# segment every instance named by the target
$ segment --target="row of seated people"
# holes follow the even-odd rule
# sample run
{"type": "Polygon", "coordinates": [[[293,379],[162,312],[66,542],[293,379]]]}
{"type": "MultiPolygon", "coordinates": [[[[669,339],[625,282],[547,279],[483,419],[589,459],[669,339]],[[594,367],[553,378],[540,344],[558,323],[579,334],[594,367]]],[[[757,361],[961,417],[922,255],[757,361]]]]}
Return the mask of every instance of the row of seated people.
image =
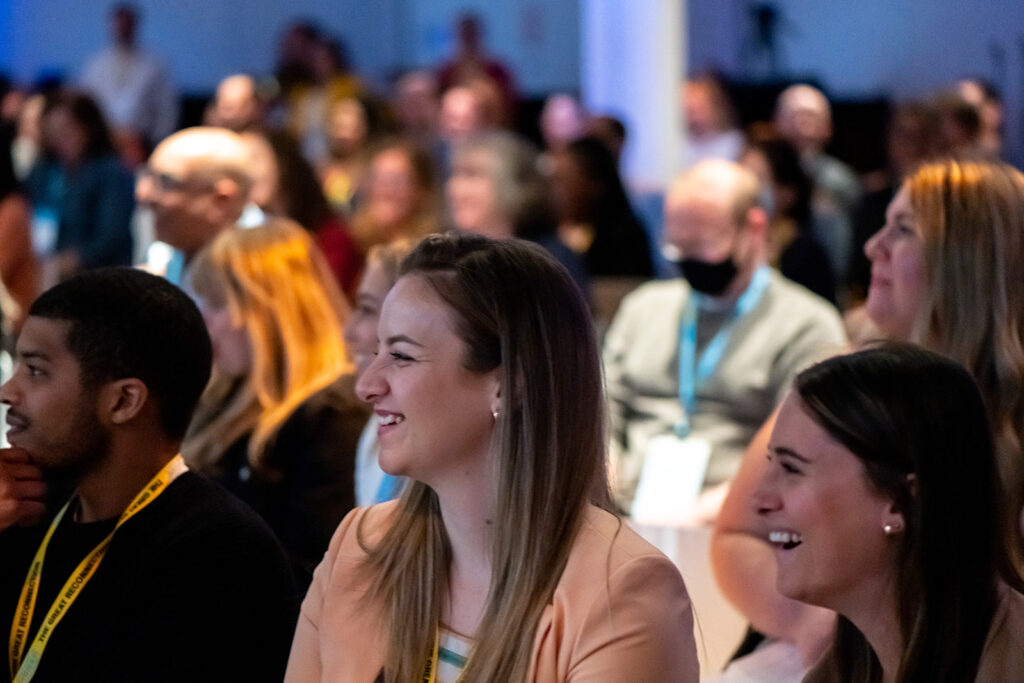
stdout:
{"type": "MultiPolygon", "coordinates": [[[[190,275],[200,294],[200,307],[168,280],[133,269],[94,269],[52,288],[33,303],[18,343],[18,366],[1,391],[14,448],[0,452],[1,604],[12,620],[11,680],[410,680],[422,675],[442,681],[699,680],[691,603],[677,567],[618,518],[607,484],[600,357],[585,301],[568,271],[539,246],[460,233],[427,237],[404,259],[396,276],[388,253],[361,293],[366,319],[354,318],[347,336],[357,351],[356,395],[373,407],[378,464],[388,475],[405,477],[399,500],[351,511],[336,529],[299,610],[294,561],[252,509],[192,470],[205,465],[188,444],[207,424],[190,417],[211,391],[221,391],[227,364],[248,354],[230,346],[213,318],[250,317],[244,273],[261,277],[267,263],[216,270],[259,244],[308,258],[310,242],[298,227],[269,225],[219,236],[195,261],[190,275]]],[[[979,383],[965,367],[918,344],[891,342],[819,363],[798,374],[778,412],[767,450],[732,492],[760,523],[752,534],[774,545],[773,557],[755,568],[775,579],[769,590],[840,614],[834,640],[805,680],[1012,680],[1019,670],[1024,597],[1014,547],[1020,547],[1000,477],[1000,448],[979,383]]],[[[339,491],[324,488],[284,510],[272,500],[320,467],[325,478],[332,464],[301,446],[329,429],[309,418],[330,402],[318,391],[258,451],[259,425],[231,461],[236,487],[288,543],[288,518],[312,525],[339,491]]],[[[1023,193],[1024,176],[996,167],[1023,193]]]]}

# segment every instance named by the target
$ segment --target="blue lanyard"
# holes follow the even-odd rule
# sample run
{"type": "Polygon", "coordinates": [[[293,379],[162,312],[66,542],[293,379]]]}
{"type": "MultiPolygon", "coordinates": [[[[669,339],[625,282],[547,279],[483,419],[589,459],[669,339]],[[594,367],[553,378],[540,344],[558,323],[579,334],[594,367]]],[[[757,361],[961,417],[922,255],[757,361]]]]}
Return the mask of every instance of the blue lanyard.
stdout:
{"type": "Polygon", "coordinates": [[[737,321],[756,306],[770,280],[770,268],[762,265],[754,274],[749,285],[736,302],[728,319],[710,341],[700,357],[696,359],[698,305],[700,294],[691,289],[683,313],[680,325],[679,380],[679,398],[684,411],[683,419],[675,426],[676,435],[683,439],[691,432],[690,417],[695,413],[697,387],[705,382],[713,373],[726,349],[733,327],[737,321]]]}

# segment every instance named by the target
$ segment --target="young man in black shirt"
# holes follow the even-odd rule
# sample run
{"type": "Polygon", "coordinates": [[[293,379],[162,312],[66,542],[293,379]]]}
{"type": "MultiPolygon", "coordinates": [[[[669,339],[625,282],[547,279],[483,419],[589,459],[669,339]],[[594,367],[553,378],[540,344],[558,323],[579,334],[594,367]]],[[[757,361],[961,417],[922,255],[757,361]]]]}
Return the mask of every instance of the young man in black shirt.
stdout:
{"type": "Polygon", "coordinates": [[[8,438],[13,447],[0,452],[0,632],[9,635],[0,681],[281,681],[299,604],[287,560],[272,534],[258,516],[221,489],[188,471],[177,452],[193,409],[209,377],[212,351],[202,318],[189,297],[163,279],[130,268],[86,272],[46,292],[33,304],[17,344],[17,363],[14,374],[0,390],[0,400],[7,405],[8,438]],[[61,481],[74,491],[69,497],[56,494],[61,481]]]}

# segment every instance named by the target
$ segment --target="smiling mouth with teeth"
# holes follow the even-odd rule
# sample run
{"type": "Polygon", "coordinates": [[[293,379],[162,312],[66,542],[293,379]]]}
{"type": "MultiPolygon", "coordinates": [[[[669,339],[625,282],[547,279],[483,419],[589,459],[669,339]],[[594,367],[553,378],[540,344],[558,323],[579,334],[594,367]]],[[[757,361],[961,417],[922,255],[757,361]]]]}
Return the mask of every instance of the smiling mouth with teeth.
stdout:
{"type": "Polygon", "coordinates": [[[786,550],[794,548],[802,543],[802,537],[798,534],[793,532],[779,531],[773,531],[768,534],[770,542],[777,545],[786,550]]]}
{"type": "Polygon", "coordinates": [[[401,415],[389,414],[388,415],[380,416],[379,419],[379,424],[384,426],[397,424],[401,423],[405,419],[401,415]]]}

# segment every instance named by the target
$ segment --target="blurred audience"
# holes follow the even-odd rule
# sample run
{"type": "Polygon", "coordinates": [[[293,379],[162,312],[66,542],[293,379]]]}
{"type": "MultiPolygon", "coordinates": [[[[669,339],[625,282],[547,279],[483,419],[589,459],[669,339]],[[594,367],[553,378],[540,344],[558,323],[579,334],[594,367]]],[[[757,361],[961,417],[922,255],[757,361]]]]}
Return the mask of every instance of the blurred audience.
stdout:
{"type": "Polygon", "coordinates": [[[197,299],[213,344],[213,376],[198,405],[181,450],[190,466],[211,477],[253,507],[269,524],[308,582],[341,518],[355,505],[353,482],[356,443],[369,411],[355,397],[341,329],[349,312],[324,259],[305,230],[290,220],[270,218],[262,227],[224,232],[196,257],[189,270],[189,284],[197,299]]]}
{"type": "Polygon", "coordinates": [[[140,12],[133,4],[119,3],[111,9],[109,19],[113,44],[87,61],[80,77],[80,85],[96,98],[113,128],[118,147],[127,151],[141,161],[149,149],[176,129],[178,122],[178,99],[176,89],[166,68],[160,59],[140,48],[137,39],[140,12]]]}
{"type": "Polygon", "coordinates": [[[354,296],[356,283],[362,260],[358,248],[345,223],[331,208],[319,187],[315,172],[303,156],[297,142],[287,133],[282,131],[247,132],[243,136],[251,151],[253,185],[250,199],[268,214],[292,219],[313,235],[339,285],[346,294],[354,296]]]}
{"type": "Polygon", "coordinates": [[[385,244],[402,239],[416,240],[441,229],[439,190],[434,163],[427,152],[413,143],[400,139],[392,139],[382,143],[371,158],[365,184],[363,200],[352,220],[352,233],[360,249],[364,254],[375,244],[385,244]]]}
{"type": "Polygon", "coordinates": [[[256,80],[253,76],[246,74],[235,74],[225,78],[218,84],[213,102],[207,114],[207,125],[226,128],[239,133],[251,130],[260,130],[265,126],[266,105],[259,92],[256,80]]]}
{"type": "Polygon", "coordinates": [[[46,281],[49,285],[67,278],[84,269],[116,265],[130,265],[133,260],[131,222],[134,206],[132,175],[117,156],[109,129],[96,102],[87,94],[65,90],[52,96],[44,107],[41,122],[44,152],[25,181],[34,211],[37,250],[48,258],[46,281]]]}
{"type": "Polygon", "coordinates": [[[517,101],[516,87],[511,71],[501,62],[487,53],[483,43],[484,26],[479,16],[471,13],[464,13],[457,18],[455,27],[456,41],[456,50],[452,58],[438,68],[438,78],[439,88],[443,92],[457,86],[483,81],[493,85],[497,94],[496,108],[499,124],[512,120],[517,101]]]}
{"type": "Polygon", "coordinates": [[[650,278],[654,275],[650,245],[645,228],[632,208],[612,153],[602,141],[593,137],[583,137],[570,142],[553,156],[551,185],[557,211],[558,237],[582,258],[589,274],[595,277],[621,277],[650,278]]]}
{"type": "Polygon", "coordinates": [[[719,78],[711,75],[705,75],[698,78],[689,79],[682,87],[682,111],[684,115],[687,134],[683,158],[683,169],[688,168],[704,159],[719,159],[737,161],[743,151],[745,142],[743,133],[737,128],[736,115],[727,93],[719,78]]]}
{"type": "MultiPolygon", "coordinates": [[[[30,305],[41,290],[41,269],[33,249],[31,233],[31,208],[18,182],[10,155],[0,153],[0,246],[0,284],[0,314],[4,346],[9,350],[14,339],[21,328],[30,305]]],[[[0,150],[7,149],[10,141],[0,137],[0,150]]]]}
{"type": "Polygon", "coordinates": [[[546,98],[540,114],[539,125],[545,151],[550,152],[557,152],[563,150],[569,143],[583,135],[587,124],[586,115],[577,99],[568,93],[556,93],[546,98]]]}
{"type": "Polygon", "coordinates": [[[440,92],[436,76],[433,72],[425,70],[409,71],[400,76],[395,84],[392,104],[401,134],[428,149],[432,149],[438,144],[440,105],[440,92]]]}
{"type": "Polygon", "coordinates": [[[852,215],[860,194],[859,180],[850,168],[824,151],[833,134],[831,108],[827,97],[818,89],[802,83],[786,88],[778,97],[773,120],[776,132],[787,140],[797,149],[805,170],[814,181],[813,216],[813,234],[828,253],[833,271],[839,283],[846,284],[853,241],[852,215]]]}
{"type": "Polygon", "coordinates": [[[374,103],[367,99],[350,97],[339,100],[331,105],[326,126],[327,142],[327,155],[319,167],[319,174],[324,193],[334,209],[347,215],[352,214],[358,201],[358,194],[362,187],[371,149],[381,132],[382,125],[374,103]]]}
{"type": "Polygon", "coordinates": [[[767,138],[753,141],[742,154],[739,162],[754,172],[761,184],[763,203],[769,219],[768,245],[768,263],[789,279],[804,286],[814,293],[835,304],[837,291],[835,277],[829,264],[828,255],[812,233],[812,208],[813,182],[803,169],[796,151],[785,139],[767,138]]]}
{"type": "Polygon", "coordinates": [[[305,156],[315,165],[322,163],[327,155],[328,144],[326,130],[333,105],[341,100],[358,96],[364,89],[362,81],[352,68],[346,47],[339,39],[321,35],[311,43],[309,55],[309,64],[312,80],[309,84],[294,86],[289,97],[289,128],[300,142],[305,156]]]}
{"type": "Polygon", "coordinates": [[[557,237],[557,218],[546,181],[539,169],[537,153],[527,142],[506,131],[488,131],[470,137],[458,143],[454,149],[452,172],[445,187],[452,224],[455,229],[479,234],[496,239],[519,237],[537,242],[546,248],[571,274],[584,293],[589,291],[587,272],[582,260],[557,237]]]}

